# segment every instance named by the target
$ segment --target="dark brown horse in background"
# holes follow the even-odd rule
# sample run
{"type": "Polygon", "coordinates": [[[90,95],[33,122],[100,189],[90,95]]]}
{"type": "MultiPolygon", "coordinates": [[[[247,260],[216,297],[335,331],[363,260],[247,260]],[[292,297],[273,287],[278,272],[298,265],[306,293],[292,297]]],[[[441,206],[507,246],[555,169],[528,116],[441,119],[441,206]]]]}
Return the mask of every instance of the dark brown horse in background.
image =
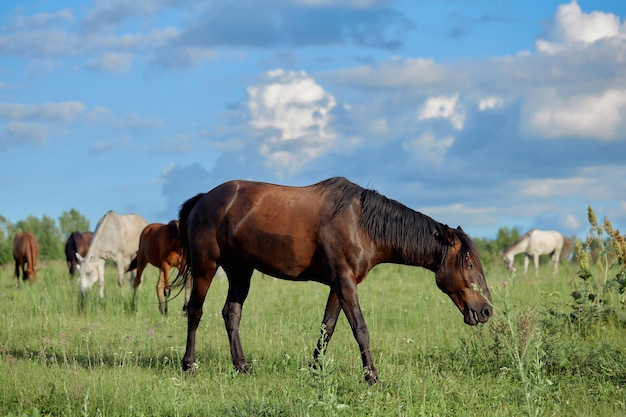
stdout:
{"type": "MultiPolygon", "coordinates": [[[[156,287],[157,295],[159,302],[159,308],[162,314],[167,314],[168,310],[166,297],[169,297],[170,291],[169,275],[171,267],[180,268],[181,256],[181,245],[179,232],[178,221],[172,220],[168,224],[154,223],[148,224],[141,233],[137,255],[131,262],[128,271],[137,269],[133,286],[135,294],[142,281],[142,275],[144,270],[148,263],[159,269],[159,278],[156,287]]],[[[190,285],[186,285],[185,305],[189,297],[190,285]]]]}
{"type": "Polygon", "coordinates": [[[289,187],[249,181],[233,181],[222,184],[205,194],[199,194],[182,204],[179,215],[184,260],[177,279],[192,280],[193,286],[188,306],[188,327],[186,351],[182,361],[183,370],[193,369],[195,360],[194,348],[196,331],[203,313],[202,309],[206,295],[218,266],[222,266],[229,280],[229,289],[222,313],[230,343],[231,357],[236,370],[246,373],[249,369],[240,341],[239,330],[242,308],[248,294],[253,269],[278,278],[297,281],[312,280],[328,285],[330,290],[322,323],[322,333],[315,351],[316,359],[332,337],[340,311],[344,312],[358,344],[367,382],[377,382],[378,376],[372,360],[369,335],[358,300],[357,286],[374,266],[381,263],[394,263],[421,266],[434,272],[437,286],[450,297],[469,325],[485,322],[491,317],[490,295],[477,251],[472,241],[460,228],[453,229],[372,190],[365,189],[343,178],[333,178],[307,187],[289,187]]]}
{"type": "Polygon", "coordinates": [[[27,280],[31,283],[36,282],[36,265],[39,254],[39,246],[37,240],[33,234],[26,232],[22,233],[18,233],[14,239],[13,255],[15,262],[15,275],[18,288],[20,284],[19,280],[20,276],[20,267],[22,270],[22,278],[25,282],[27,280]]]}
{"type": "Polygon", "coordinates": [[[87,231],[83,233],[76,231],[71,233],[66,242],[65,248],[66,260],[70,275],[72,277],[76,274],[77,268],[79,264],[76,255],[77,254],[84,258],[86,255],[93,236],[93,232],[87,231]]]}

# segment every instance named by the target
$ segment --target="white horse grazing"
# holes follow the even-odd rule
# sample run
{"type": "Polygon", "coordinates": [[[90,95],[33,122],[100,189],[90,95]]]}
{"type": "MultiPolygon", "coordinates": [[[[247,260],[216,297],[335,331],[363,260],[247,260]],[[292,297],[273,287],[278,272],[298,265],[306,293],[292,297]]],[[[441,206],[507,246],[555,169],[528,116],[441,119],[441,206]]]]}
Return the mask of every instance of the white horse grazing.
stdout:
{"type": "Polygon", "coordinates": [[[505,265],[509,270],[513,270],[514,256],[520,253],[524,253],[524,274],[528,272],[529,261],[532,255],[535,268],[535,274],[538,274],[539,260],[539,255],[552,254],[551,261],[553,264],[553,273],[557,273],[560,257],[567,240],[560,232],[552,230],[545,231],[533,229],[518,239],[504,250],[502,254],[505,265]]]}
{"type": "MultiPolygon", "coordinates": [[[[104,297],[104,259],[112,260],[117,264],[118,276],[118,284],[121,288],[124,283],[123,277],[138,249],[141,232],[147,224],[145,219],[135,214],[120,215],[112,211],[108,211],[99,221],[87,253],[84,258],[77,254],[77,258],[80,263],[80,290],[82,295],[93,286],[95,282],[99,282],[100,298],[104,297]]],[[[134,280],[134,272],[130,273],[130,282],[134,280]]]]}

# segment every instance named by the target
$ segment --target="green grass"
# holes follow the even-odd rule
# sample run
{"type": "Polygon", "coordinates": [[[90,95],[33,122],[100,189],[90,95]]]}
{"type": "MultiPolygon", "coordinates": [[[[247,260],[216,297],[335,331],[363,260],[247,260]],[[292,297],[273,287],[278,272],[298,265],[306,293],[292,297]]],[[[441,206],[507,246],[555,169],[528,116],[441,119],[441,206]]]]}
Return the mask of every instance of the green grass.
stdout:
{"type": "Polygon", "coordinates": [[[510,277],[499,265],[487,271],[497,315],[486,325],[470,328],[448,298],[435,287],[433,274],[422,269],[387,265],[377,267],[359,288],[361,304],[370,332],[373,357],[382,382],[372,387],[363,381],[360,356],[346,319],[342,315],[325,357],[322,372],[309,367],[327,295],[327,288],[317,283],[293,283],[255,275],[248,299],[244,307],[240,332],[252,373],[243,376],[233,371],[221,313],[228,282],[216,279],[209,292],[197,336],[196,357],[199,367],[193,376],[182,373],[180,364],[186,337],[186,319],[181,314],[182,296],[171,300],[167,318],[159,313],[155,290],[157,270],[148,268],[134,311],[131,307],[131,292],[128,282],[120,291],[112,268],[107,268],[104,300],[98,299],[96,286],[88,293],[84,309],[79,308],[77,280],[71,281],[63,262],[42,263],[37,283],[16,289],[11,264],[0,268],[0,415],[109,416],[483,416],[555,415],[564,416],[616,416],[626,414],[626,365],[622,355],[626,347],[623,327],[609,323],[582,335],[547,313],[550,309],[568,312],[576,266],[566,265],[554,277],[546,264],[539,275],[510,277]]]}

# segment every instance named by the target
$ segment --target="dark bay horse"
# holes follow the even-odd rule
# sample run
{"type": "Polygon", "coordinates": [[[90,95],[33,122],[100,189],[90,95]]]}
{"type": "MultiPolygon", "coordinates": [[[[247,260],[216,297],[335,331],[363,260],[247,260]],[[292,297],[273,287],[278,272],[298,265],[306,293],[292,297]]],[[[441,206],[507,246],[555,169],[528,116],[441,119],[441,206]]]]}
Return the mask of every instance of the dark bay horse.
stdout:
{"type": "Polygon", "coordinates": [[[367,382],[377,382],[378,376],[372,360],[369,335],[358,300],[357,286],[374,266],[381,263],[392,263],[421,266],[434,272],[437,286],[450,297],[468,325],[486,322],[492,315],[491,298],[477,250],[471,240],[460,227],[453,229],[372,190],[365,189],[343,178],[331,178],[316,184],[303,187],[291,187],[248,181],[232,181],[222,184],[205,194],[199,194],[182,204],[179,214],[183,261],[177,279],[194,282],[188,306],[188,327],[186,349],[182,362],[183,370],[193,369],[195,361],[195,336],[206,295],[218,266],[222,266],[230,284],[222,313],[230,343],[231,356],[235,369],[241,372],[249,371],[239,336],[239,326],[243,304],[248,294],[253,269],[278,278],[297,281],[312,280],[327,285],[330,289],[322,323],[323,327],[315,353],[315,360],[332,337],[340,311],[344,311],[358,345],[367,382]]]}
{"type": "MultiPolygon", "coordinates": [[[[170,291],[169,275],[171,267],[180,268],[181,256],[181,245],[179,231],[179,221],[172,220],[168,224],[156,223],[148,224],[143,230],[140,236],[139,245],[137,255],[131,262],[128,271],[137,269],[133,287],[135,293],[142,282],[142,275],[144,270],[148,263],[159,269],[159,278],[156,287],[157,295],[159,302],[159,309],[162,314],[167,314],[168,310],[166,297],[169,297],[170,291]]],[[[185,302],[189,299],[188,293],[190,290],[188,285],[187,288],[185,302]]]]}
{"type": "Polygon", "coordinates": [[[13,255],[15,262],[15,276],[17,281],[17,285],[19,288],[20,268],[22,269],[22,278],[25,282],[27,280],[31,283],[36,282],[36,265],[39,254],[39,246],[36,238],[33,234],[26,232],[16,234],[14,240],[13,255]]]}
{"type": "Polygon", "coordinates": [[[76,274],[77,268],[79,264],[76,255],[78,253],[81,257],[85,257],[89,248],[93,235],[92,231],[80,232],[76,231],[71,233],[66,242],[65,248],[66,260],[70,275],[72,277],[76,274]]]}

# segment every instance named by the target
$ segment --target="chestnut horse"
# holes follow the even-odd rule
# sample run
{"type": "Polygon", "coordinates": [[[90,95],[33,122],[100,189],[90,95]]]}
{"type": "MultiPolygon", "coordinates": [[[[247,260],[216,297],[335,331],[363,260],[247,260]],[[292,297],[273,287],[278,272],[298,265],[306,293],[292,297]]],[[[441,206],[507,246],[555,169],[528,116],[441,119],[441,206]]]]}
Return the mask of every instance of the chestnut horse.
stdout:
{"type": "MultiPolygon", "coordinates": [[[[181,248],[178,221],[172,220],[168,224],[154,223],[148,224],[143,230],[140,236],[139,245],[137,255],[131,262],[128,271],[137,269],[134,282],[134,294],[143,281],[142,276],[144,270],[148,263],[159,269],[159,278],[156,287],[157,295],[159,302],[159,309],[162,314],[167,314],[168,310],[166,297],[169,297],[170,291],[169,276],[171,267],[179,268],[181,259],[181,248]]],[[[189,297],[190,285],[186,287],[185,305],[189,297]]]]}
{"type": "Polygon", "coordinates": [[[229,340],[233,364],[237,371],[245,372],[249,370],[240,341],[239,330],[242,308],[248,294],[253,270],[282,279],[298,281],[312,280],[326,285],[330,288],[314,359],[318,359],[320,354],[332,337],[340,311],[344,312],[359,347],[366,380],[371,383],[379,381],[370,350],[370,336],[358,301],[357,286],[374,266],[381,263],[392,263],[421,266],[434,272],[437,286],[447,295],[462,314],[466,324],[471,325],[487,322],[492,315],[491,298],[477,250],[469,237],[460,227],[453,229],[372,190],[365,189],[343,178],[331,178],[316,184],[303,187],[290,187],[250,181],[231,181],[222,184],[205,194],[199,194],[183,203],[179,212],[183,259],[177,280],[192,281],[192,289],[188,307],[188,325],[186,349],[182,362],[183,370],[193,369],[195,364],[194,348],[196,331],[203,313],[203,303],[218,266],[222,266],[230,284],[222,313],[229,340]]]}
{"type": "Polygon", "coordinates": [[[92,239],[93,237],[93,232],[87,231],[82,233],[77,231],[71,233],[66,242],[65,248],[66,260],[71,278],[75,275],[79,265],[76,255],[78,253],[81,257],[85,257],[92,239]]]}
{"type": "Polygon", "coordinates": [[[16,234],[14,240],[13,255],[15,262],[15,274],[17,285],[19,288],[20,268],[22,269],[22,278],[25,282],[27,280],[31,283],[36,282],[36,265],[39,254],[39,246],[37,240],[33,234],[26,232],[16,234]]]}

